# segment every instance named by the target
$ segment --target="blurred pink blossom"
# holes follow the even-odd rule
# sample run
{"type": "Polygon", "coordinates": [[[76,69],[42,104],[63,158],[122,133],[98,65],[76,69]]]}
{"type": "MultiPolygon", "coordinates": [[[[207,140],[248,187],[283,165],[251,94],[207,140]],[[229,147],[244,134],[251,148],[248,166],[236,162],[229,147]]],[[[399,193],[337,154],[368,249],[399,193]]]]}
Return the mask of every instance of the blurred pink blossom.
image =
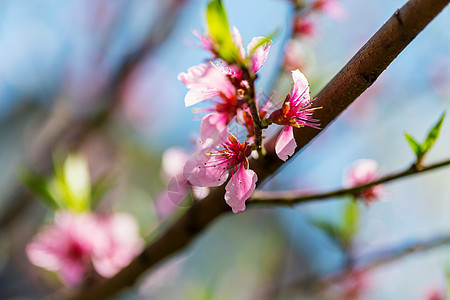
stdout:
{"type": "Polygon", "coordinates": [[[101,275],[105,277],[111,277],[124,267],[128,265],[134,257],[140,253],[144,245],[144,242],[139,235],[139,229],[135,220],[131,215],[123,213],[116,213],[111,215],[96,217],[100,229],[105,236],[106,242],[99,245],[99,246],[94,253],[92,260],[95,270],[101,275]]]}
{"type": "Polygon", "coordinates": [[[193,186],[183,177],[183,167],[191,156],[189,152],[182,148],[173,147],[168,149],[163,153],[161,166],[162,172],[162,176],[167,182],[167,188],[160,192],[156,198],[154,203],[157,214],[162,221],[174,213],[178,207],[179,208],[181,203],[188,193],[191,191],[196,199],[202,199],[208,195],[209,191],[208,187],[201,187],[193,186]]]}
{"type": "Polygon", "coordinates": [[[316,28],[312,20],[308,19],[303,16],[298,16],[294,19],[293,24],[293,30],[295,34],[299,37],[311,37],[315,36],[316,32],[316,28]]]}
{"type": "Polygon", "coordinates": [[[342,6],[337,0],[316,0],[313,4],[313,8],[323,12],[324,13],[330,17],[339,20],[341,20],[345,18],[347,14],[345,9],[342,6]]]}
{"type": "MultiPolygon", "coordinates": [[[[343,182],[344,186],[349,188],[369,183],[375,180],[379,177],[378,165],[376,161],[371,159],[361,159],[356,161],[350,166],[348,170],[344,171],[344,175],[343,182]]],[[[357,196],[363,198],[366,204],[368,204],[381,197],[383,192],[382,191],[382,187],[379,185],[374,185],[360,192],[357,196]]]]}
{"type": "Polygon", "coordinates": [[[284,48],[284,65],[285,69],[290,70],[294,70],[303,68],[304,64],[304,59],[305,55],[303,46],[301,44],[298,40],[294,39],[290,39],[286,44],[284,48]]]}
{"type": "Polygon", "coordinates": [[[35,265],[51,271],[57,272],[63,281],[68,285],[75,286],[80,284],[93,266],[100,275],[110,277],[130,262],[133,257],[141,250],[143,243],[137,232],[137,225],[132,217],[124,214],[119,214],[102,217],[89,213],[77,214],[66,212],[59,212],[55,215],[54,224],[43,227],[40,231],[26,247],[27,254],[31,262],[35,265]]]}
{"type": "Polygon", "coordinates": [[[433,289],[429,291],[424,299],[427,300],[443,300],[448,299],[445,295],[444,289],[436,287],[436,288],[433,289]]]}
{"type": "Polygon", "coordinates": [[[360,300],[364,299],[363,295],[367,290],[370,285],[370,283],[368,275],[369,275],[367,270],[359,270],[355,269],[348,272],[345,276],[344,280],[339,283],[339,292],[335,291],[335,293],[340,295],[336,297],[336,300],[360,300]]]}

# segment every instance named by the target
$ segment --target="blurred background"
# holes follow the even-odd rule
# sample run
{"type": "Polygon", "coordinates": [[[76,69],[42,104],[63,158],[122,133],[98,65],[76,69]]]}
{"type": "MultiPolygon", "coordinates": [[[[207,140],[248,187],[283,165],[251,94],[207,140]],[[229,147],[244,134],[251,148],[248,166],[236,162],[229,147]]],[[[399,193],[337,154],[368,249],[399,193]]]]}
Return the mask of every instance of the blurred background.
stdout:
{"type": "MultiPolygon", "coordinates": [[[[0,299],[32,299],[42,297],[61,287],[59,280],[28,262],[24,248],[40,226],[51,221],[54,213],[23,187],[18,178],[25,168],[51,177],[54,162],[73,152],[87,158],[92,181],[107,176],[110,188],[97,207],[98,211],[127,212],[136,218],[142,236],[149,240],[171,221],[163,222],[156,203],[158,196],[168,183],[161,167],[163,152],[172,147],[194,150],[193,142],[198,136],[201,116],[184,106],[185,86],[176,79],[179,73],[210,58],[208,53],[196,46],[200,42],[190,33],[194,28],[204,33],[206,1],[172,0],[165,1],[139,0],[108,1],[104,0],[44,1],[2,0],[0,4],[0,170],[0,299]]],[[[252,207],[241,213],[220,218],[190,246],[141,278],[134,287],[117,296],[118,299],[427,299],[432,292],[445,293],[447,283],[446,271],[450,266],[449,245],[411,255],[344,278],[336,284],[315,284],[317,279],[342,269],[348,261],[349,252],[356,256],[412,241],[450,234],[450,167],[385,185],[383,198],[369,206],[360,205],[357,231],[351,241],[351,250],[345,249],[328,233],[312,223],[322,221],[339,226],[349,202],[339,198],[286,208],[252,207]],[[354,288],[354,298],[345,293],[354,288]]],[[[415,158],[404,137],[405,131],[422,141],[431,127],[450,106],[450,15],[448,8],[436,18],[400,55],[368,90],[308,147],[261,187],[268,190],[299,189],[307,191],[324,191],[342,186],[343,170],[357,159],[370,158],[378,161],[381,175],[407,168],[415,158]]],[[[336,16],[324,13],[310,15],[315,32],[297,39],[300,66],[310,82],[313,94],[326,84],[351,57],[406,0],[340,0],[341,12],[336,16]]],[[[277,88],[274,98],[284,97],[291,84],[290,74],[281,68],[286,43],[292,35],[294,4],[286,0],[224,0],[230,24],[239,28],[246,46],[254,36],[267,35],[279,30],[256,85],[267,95],[277,88]]],[[[427,157],[426,163],[450,158],[450,122],[445,120],[437,143],[427,157]]]]}

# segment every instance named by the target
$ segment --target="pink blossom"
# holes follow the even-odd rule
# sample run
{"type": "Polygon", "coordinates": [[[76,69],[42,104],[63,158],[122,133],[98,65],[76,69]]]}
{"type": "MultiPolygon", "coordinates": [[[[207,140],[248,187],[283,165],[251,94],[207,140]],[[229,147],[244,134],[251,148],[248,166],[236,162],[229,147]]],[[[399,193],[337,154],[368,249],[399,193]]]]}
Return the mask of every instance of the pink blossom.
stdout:
{"type": "Polygon", "coordinates": [[[202,151],[192,159],[187,162],[184,168],[184,174],[185,178],[194,185],[209,187],[222,185],[228,178],[228,171],[231,170],[233,176],[226,186],[225,201],[232,207],[234,214],[245,209],[245,202],[252,194],[256,186],[257,176],[255,172],[249,169],[247,157],[251,154],[251,148],[246,142],[240,143],[237,138],[230,134],[228,140],[219,146],[219,149],[211,147],[202,151]]]}
{"type": "Polygon", "coordinates": [[[308,126],[313,128],[320,129],[317,124],[318,120],[312,118],[313,111],[318,108],[311,108],[312,102],[315,100],[310,98],[309,85],[304,75],[298,70],[292,71],[293,83],[291,91],[287,96],[281,108],[273,112],[270,117],[273,123],[286,126],[282,131],[276,142],[275,150],[280,159],[285,160],[295,152],[296,144],[293,132],[293,127],[301,128],[300,127],[308,126]]]}
{"type": "MultiPolygon", "coordinates": [[[[377,162],[371,159],[361,159],[354,162],[344,173],[344,177],[343,182],[344,186],[349,188],[369,183],[379,178],[378,170],[378,166],[377,162]]],[[[381,197],[382,195],[382,187],[379,185],[374,185],[360,192],[357,196],[364,199],[364,201],[368,204],[381,197]]]]}
{"type": "Polygon", "coordinates": [[[58,273],[62,280],[69,285],[75,286],[80,284],[93,266],[100,275],[110,277],[130,262],[133,257],[139,252],[143,244],[137,233],[137,225],[132,217],[121,214],[104,217],[99,217],[91,213],[77,214],[66,212],[58,212],[53,224],[42,229],[25,248],[31,262],[35,265],[58,273]]]}
{"type": "Polygon", "coordinates": [[[338,20],[342,19],[346,17],[346,12],[345,10],[339,2],[335,0],[316,0],[313,4],[313,8],[321,11],[328,15],[328,16],[337,20],[338,20]]]}
{"type": "Polygon", "coordinates": [[[94,215],[90,214],[73,214],[66,212],[57,214],[53,225],[44,227],[36,237],[27,245],[26,250],[29,259],[35,265],[58,273],[63,281],[69,285],[74,286],[80,284],[83,280],[90,267],[91,259],[96,251],[107,241],[106,237],[99,226],[94,215]]]}

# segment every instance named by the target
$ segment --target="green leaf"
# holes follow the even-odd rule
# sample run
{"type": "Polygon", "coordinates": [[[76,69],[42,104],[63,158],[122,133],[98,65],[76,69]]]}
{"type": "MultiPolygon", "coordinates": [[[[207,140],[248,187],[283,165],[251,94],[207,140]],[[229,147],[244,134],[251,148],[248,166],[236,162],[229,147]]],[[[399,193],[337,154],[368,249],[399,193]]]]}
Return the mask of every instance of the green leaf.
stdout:
{"type": "Polygon", "coordinates": [[[318,220],[312,220],[311,223],[312,224],[320,229],[332,240],[337,244],[340,245],[341,243],[341,236],[339,230],[336,226],[335,224],[330,223],[326,221],[318,220]]]}
{"type": "Polygon", "coordinates": [[[438,121],[429,132],[426,139],[423,144],[422,143],[421,149],[424,154],[430,150],[439,136],[440,130],[445,117],[446,113],[444,112],[438,121]]]}
{"type": "Polygon", "coordinates": [[[19,180],[36,196],[46,205],[53,209],[62,209],[62,203],[59,201],[57,196],[49,181],[44,177],[25,169],[21,173],[19,176],[19,180]]]}
{"type": "Polygon", "coordinates": [[[236,63],[239,59],[239,52],[236,46],[233,41],[228,22],[226,13],[221,0],[211,0],[207,6],[206,15],[207,23],[210,35],[216,43],[216,51],[220,57],[230,63],[236,63]]]}
{"type": "Polygon", "coordinates": [[[113,185],[110,179],[105,176],[101,178],[94,183],[92,185],[90,200],[91,204],[91,208],[95,208],[100,201],[106,193],[110,190],[113,185]]]}
{"type": "Polygon", "coordinates": [[[419,161],[423,155],[421,148],[421,145],[411,136],[408,133],[404,133],[405,137],[409,144],[411,148],[415,154],[417,158],[417,161],[419,161]]]}
{"type": "Polygon", "coordinates": [[[437,139],[439,135],[441,127],[443,123],[446,113],[444,112],[441,116],[437,123],[432,127],[427,136],[425,140],[421,145],[413,138],[407,133],[405,133],[405,137],[412,149],[416,155],[417,159],[417,163],[421,163],[421,162],[426,154],[432,147],[437,139]]]}
{"type": "Polygon", "coordinates": [[[359,222],[360,214],[359,206],[357,201],[351,200],[347,204],[344,209],[343,215],[342,234],[343,239],[347,245],[351,242],[358,230],[358,226],[359,222]]]}

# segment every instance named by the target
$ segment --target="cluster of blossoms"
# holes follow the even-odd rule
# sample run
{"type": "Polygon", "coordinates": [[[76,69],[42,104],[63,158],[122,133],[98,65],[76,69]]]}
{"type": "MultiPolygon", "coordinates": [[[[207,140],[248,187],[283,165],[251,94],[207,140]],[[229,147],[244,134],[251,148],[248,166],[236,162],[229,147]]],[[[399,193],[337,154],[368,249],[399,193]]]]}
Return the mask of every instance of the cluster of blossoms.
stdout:
{"type": "Polygon", "coordinates": [[[291,91],[278,109],[267,98],[264,102],[256,97],[254,81],[258,77],[257,73],[266,61],[272,41],[263,37],[254,37],[245,51],[239,31],[234,27],[230,34],[233,45],[236,49],[237,57],[232,61],[221,57],[218,44],[211,34],[202,35],[197,32],[193,32],[201,41],[201,47],[213,54],[213,60],[208,64],[203,64],[189,68],[187,72],[180,73],[178,78],[189,90],[185,97],[185,105],[190,106],[208,99],[212,105],[202,110],[206,113],[201,122],[200,133],[201,144],[195,155],[184,165],[183,174],[186,181],[195,186],[206,187],[218,186],[225,183],[231,170],[231,177],[226,186],[225,200],[235,213],[245,210],[245,201],[251,196],[256,186],[257,174],[249,168],[248,157],[257,150],[259,158],[262,154],[262,130],[273,124],[284,125],[283,129],[277,140],[275,150],[279,158],[285,161],[294,154],[296,146],[293,129],[305,126],[318,128],[317,120],[312,117],[313,111],[308,82],[303,74],[298,70],[292,71],[293,83],[291,91]],[[234,135],[230,133],[229,126],[232,122],[245,127],[247,140],[242,142],[234,135]]]}
{"type": "Polygon", "coordinates": [[[144,244],[138,233],[138,227],[133,217],[123,213],[106,216],[99,216],[92,213],[82,213],[76,214],[68,212],[58,212],[52,225],[44,227],[27,246],[26,251],[31,262],[35,265],[58,273],[61,279],[67,284],[73,286],[80,285],[93,268],[97,273],[105,277],[111,277],[128,264],[141,250],[144,244]]]}

